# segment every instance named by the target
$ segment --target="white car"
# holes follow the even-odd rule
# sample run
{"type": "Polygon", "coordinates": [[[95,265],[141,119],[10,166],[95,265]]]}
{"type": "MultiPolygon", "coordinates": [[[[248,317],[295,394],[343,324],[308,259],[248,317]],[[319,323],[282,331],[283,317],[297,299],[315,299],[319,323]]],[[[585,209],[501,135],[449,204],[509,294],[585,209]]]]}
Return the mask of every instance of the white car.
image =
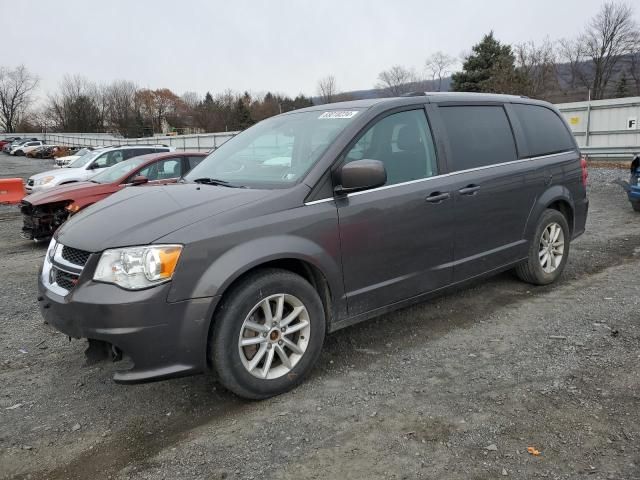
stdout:
{"type": "Polygon", "coordinates": [[[13,146],[9,152],[12,155],[20,156],[24,156],[26,153],[25,149],[30,147],[34,147],[44,145],[44,141],[31,141],[20,144],[13,146]]]}
{"type": "Polygon", "coordinates": [[[85,181],[103,170],[129,158],[152,153],[175,151],[175,147],[168,147],[160,145],[134,145],[130,146],[111,147],[92,151],[78,158],[66,167],[48,171],[30,177],[25,188],[28,194],[68,183],[85,181]]]}
{"type": "Polygon", "coordinates": [[[58,167],[65,167],[77,159],[86,154],[93,151],[98,149],[87,148],[83,148],[79,150],[74,154],[62,157],[55,158],[55,165],[58,167]]]}

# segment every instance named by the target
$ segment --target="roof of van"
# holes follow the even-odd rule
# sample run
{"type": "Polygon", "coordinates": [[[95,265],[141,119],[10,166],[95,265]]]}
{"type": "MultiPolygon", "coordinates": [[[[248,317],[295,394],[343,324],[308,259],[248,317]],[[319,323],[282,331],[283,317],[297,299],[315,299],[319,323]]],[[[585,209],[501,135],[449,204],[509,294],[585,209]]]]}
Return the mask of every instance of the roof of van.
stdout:
{"type": "Polygon", "coordinates": [[[411,97],[421,97],[426,98],[431,102],[475,101],[482,102],[512,102],[516,100],[523,103],[540,103],[538,101],[521,96],[514,95],[483,93],[459,92],[418,92],[399,97],[395,97],[368,99],[323,104],[292,111],[286,113],[292,113],[317,110],[329,110],[354,108],[367,109],[379,104],[406,104],[411,97]]]}

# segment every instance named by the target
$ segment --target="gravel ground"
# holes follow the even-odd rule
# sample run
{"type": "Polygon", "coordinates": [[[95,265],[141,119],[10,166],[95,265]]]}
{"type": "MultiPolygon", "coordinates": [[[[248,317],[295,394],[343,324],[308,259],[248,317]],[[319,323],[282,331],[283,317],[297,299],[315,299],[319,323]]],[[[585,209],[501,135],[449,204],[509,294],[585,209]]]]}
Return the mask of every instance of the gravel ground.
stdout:
{"type": "MultiPolygon", "coordinates": [[[[68,479],[217,479],[300,478],[575,479],[640,479],[640,336],[637,273],[640,262],[640,217],[632,211],[620,187],[609,182],[627,174],[619,170],[591,169],[591,208],[587,233],[572,245],[568,266],[560,282],[550,287],[531,287],[506,273],[421,305],[342,330],[328,337],[320,363],[308,381],[293,392],[262,402],[244,402],[225,391],[208,375],[135,386],[114,385],[110,375],[120,364],[85,365],[84,342],[69,340],[43,323],[36,307],[36,274],[45,249],[19,238],[20,220],[14,207],[0,207],[0,267],[3,272],[0,324],[0,478],[68,479]],[[527,452],[528,446],[537,449],[539,456],[527,452]]],[[[48,161],[14,159],[0,154],[0,176],[25,176],[48,167],[48,161]]]]}

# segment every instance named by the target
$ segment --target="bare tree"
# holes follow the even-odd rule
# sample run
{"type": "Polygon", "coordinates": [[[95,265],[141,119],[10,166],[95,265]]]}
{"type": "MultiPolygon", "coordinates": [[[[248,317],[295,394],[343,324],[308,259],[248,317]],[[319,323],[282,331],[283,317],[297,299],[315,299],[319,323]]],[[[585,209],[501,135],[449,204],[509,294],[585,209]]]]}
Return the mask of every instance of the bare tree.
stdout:
{"type": "Polygon", "coordinates": [[[417,77],[414,71],[399,65],[395,65],[388,69],[379,73],[376,88],[382,89],[388,96],[398,96],[412,91],[412,85],[417,81],[417,77]]]}
{"type": "Polygon", "coordinates": [[[138,90],[137,86],[132,82],[123,80],[119,80],[112,83],[105,88],[105,96],[108,107],[107,112],[107,120],[110,127],[117,132],[125,136],[138,136],[143,132],[143,128],[140,111],[140,106],[138,103],[136,94],[138,90]]]}
{"type": "Polygon", "coordinates": [[[21,65],[12,70],[0,66],[0,127],[10,133],[15,132],[16,127],[20,121],[20,117],[25,114],[33,99],[33,93],[37,86],[38,82],[37,77],[33,75],[22,65],[21,65]]]}
{"type": "Polygon", "coordinates": [[[550,93],[559,89],[557,78],[556,58],[556,54],[553,43],[547,38],[541,44],[537,45],[532,41],[516,45],[513,48],[516,69],[522,77],[524,90],[523,93],[528,96],[538,98],[547,98],[550,93]]]}
{"type": "Polygon", "coordinates": [[[104,117],[103,99],[99,90],[94,83],[79,75],[70,76],[66,75],[60,83],[58,92],[48,96],[48,111],[57,129],[66,132],[93,132],[102,130],[104,117]]]}
{"type": "Polygon", "coordinates": [[[425,64],[426,70],[430,73],[432,84],[435,85],[437,78],[438,91],[441,91],[442,87],[442,79],[450,73],[450,67],[456,63],[455,58],[440,51],[438,51],[428,57],[425,64]]]}
{"type": "Polygon", "coordinates": [[[595,100],[605,97],[609,84],[623,59],[638,52],[640,41],[639,27],[634,18],[634,11],[630,5],[623,3],[606,2],[601,8],[597,15],[590,20],[585,30],[575,42],[565,41],[563,51],[566,59],[572,66],[572,74],[586,87],[591,89],[591,95],[595,100]]]}
{"type": "Polygon", "coordinates": [[[332,74],[323,78],[318,81],[317,92],[319,98],[321,103],[325,104],[334,102],[338,93],[337,84],[335,77],[332,74]]]}
{"type": "Polygon", "coordinates": [[[634,53],[629,56],[628,67],[629,73],[632,78],[634,85],[635,95],[640,95],[640,51],[634,53]]]}
{"type": "Polygon", "coordinates": [[[574,90],[579,87],[590,88],[590,80],[587,70],[584,66],[584,56],[582,43],[576,39],[561,39],[558,43],[558,51],[560,60],[568,66],[568,70],[567,74],[561,75],[567,83],[570,90],[574,90]]]}

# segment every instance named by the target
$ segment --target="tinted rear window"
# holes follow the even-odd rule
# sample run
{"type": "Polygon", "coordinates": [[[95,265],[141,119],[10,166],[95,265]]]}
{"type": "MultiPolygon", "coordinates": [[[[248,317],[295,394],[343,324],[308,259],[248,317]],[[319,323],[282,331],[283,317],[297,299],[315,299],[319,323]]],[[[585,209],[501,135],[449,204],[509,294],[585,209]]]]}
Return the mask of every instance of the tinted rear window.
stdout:
{"type": "Polygon", "coordinates": [[[541,106],[520,104],[514,104],[513,108],[521,124],[526,142],[523,153],[526,156],[538,156],[576,149],[572,136],[565,125],[556,113],[550,109],[541,106]]]}
{"type": "Polygon", "coordinates": [[[439,108],[448,135],[452,156],[452,170],[458,171],[512,161],[517,159],[515,143],[508,119],[504,108],[500,106],[448,106],[439,108]]]}

